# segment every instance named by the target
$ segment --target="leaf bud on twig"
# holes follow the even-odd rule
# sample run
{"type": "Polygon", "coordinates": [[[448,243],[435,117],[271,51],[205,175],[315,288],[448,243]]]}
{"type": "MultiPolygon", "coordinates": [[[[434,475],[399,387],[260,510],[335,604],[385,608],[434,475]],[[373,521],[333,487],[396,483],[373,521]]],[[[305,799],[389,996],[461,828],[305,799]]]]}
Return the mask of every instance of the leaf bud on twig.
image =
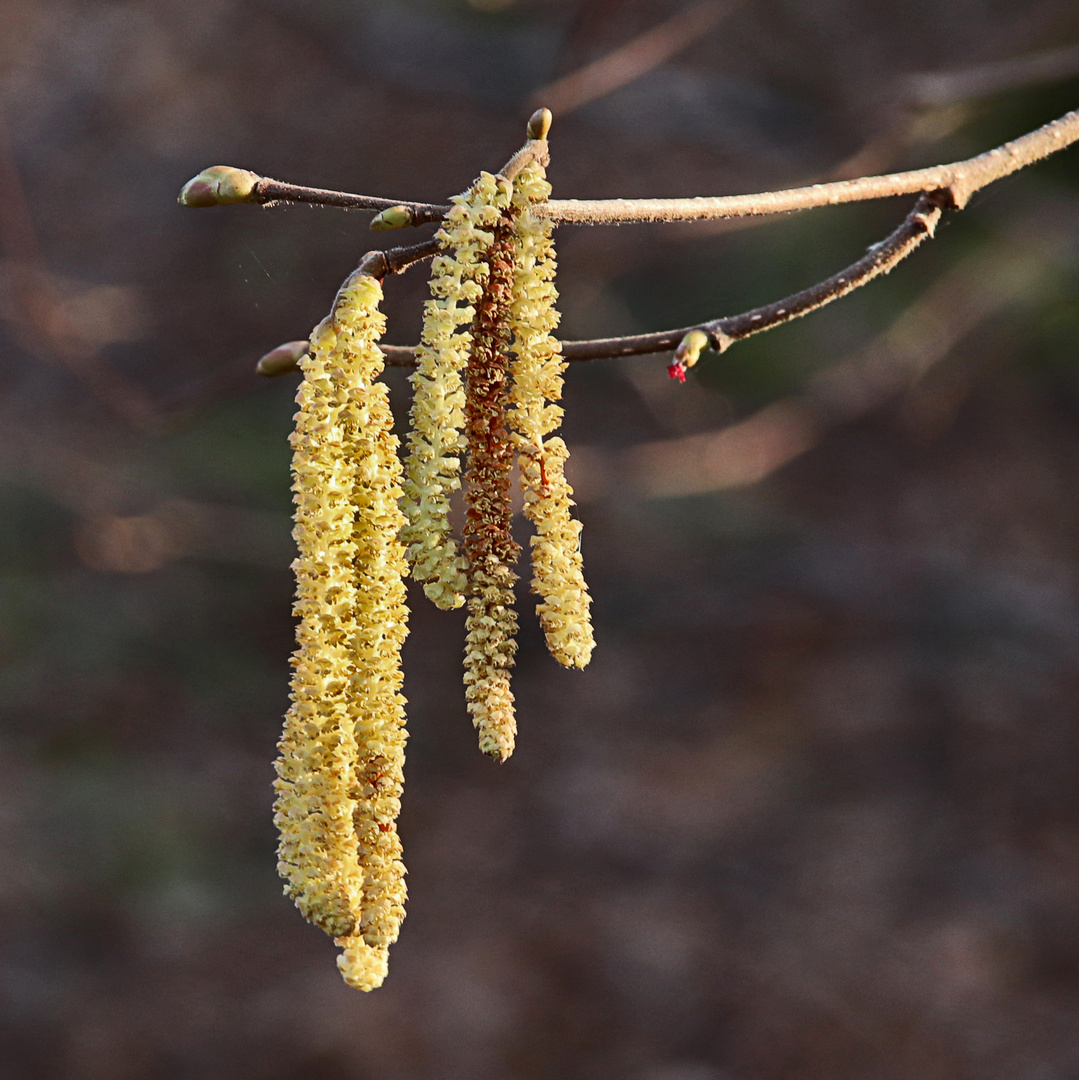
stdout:
{"type": "Polygon", "coordinates": [[[204,170],[185,184],[178,198],[179,204],[194,208],[198,208],[258,201],[252,196],[261,177],[250,171],[219,165],[204,170]]]}
{"type": "Polygon", "coordinates": [[[532,114],[527,126],[527,137],[532,140],[542,140],[547,138],[553,119],[553,115],[550,109],[544,107],[537,110],[532,114]]]}
{"type": "Polygon", "coordinates": [[[709,338],[703,330],[695,329],[688,332],[679,344],[674,355],[674,359],[667,369],[669,377],[684,383],[687,369],[696,364],[703,349],[709,345],[709,338]]]}
{"type": "Polygon", "coordinates": [[[409,207],[402,205],[397,205],[383,210],[372,219],[369,226],[372,231],[385,231],[408,227],[413,223],[413,214],[409,207]]]}
{"type": "Polygon", "coordinates": [[[308,353],[309,345],[308,340],[297,340],[284,343],[271,350],[261,357],[256,366],[256,373],[263,376],[272,377],[286,374],[297,371],[301,358],[308,353]]]}

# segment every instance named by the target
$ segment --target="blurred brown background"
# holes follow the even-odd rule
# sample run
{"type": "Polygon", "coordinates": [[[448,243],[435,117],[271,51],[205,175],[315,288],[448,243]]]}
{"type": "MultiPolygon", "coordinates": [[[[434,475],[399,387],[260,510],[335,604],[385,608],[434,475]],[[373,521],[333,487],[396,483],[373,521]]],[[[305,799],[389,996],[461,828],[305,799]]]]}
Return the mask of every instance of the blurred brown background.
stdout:
{"type": "MultiPolygon", "coordinates": [[[[286,180],[439,202],[516,148],[538,91],[556,109],[551,176],[558,196],[724,194],[951,160],[991,147],[1079,105],[1079,14],[1073,0],[754,0],[726,7],[673,0],[137,0],[4,0],[0,7],[0,682],[3,710],[0,851],[0,1077],[87,1080],[626,1078],[630,1080],[1061,1080],[1079,1075],[1079,150],[989,188],[897,272],[826,311],[703,360],[684,387],[665,378],[666,356],[575,366],[567,378],[567,418],[600,644],[586,672],[565,672],[546,656],[523,588],[518,753],[502,768],[480,758],[464,710],[458,669],[463,619],[417,601],[406,656],[411,735],[402,825],[412,898],[385,988],[361,997],[338,979],[332,944],[296,914],[276,879],[270,790],[292,638],[287,437],[295,382],[254,377],[258,354],[309,329],[372,238],[365,215],[302,207],[182,210],[175,193],[199,168],[222,161],[286,180]],[[550,85],[631,43],[596,76],[550,85]]],[[[822,210],[748,227],[673,225],[559,232],[566,337],[662,329],[766,303],[850,263],[902,218],[907,201],[822,210]]],[[[418,270],[388,284],[391,343],[414,342],[425,280],[418,270]]],[[[403,416],[408,386],[399,370],[387,376],[403,416]]]]}

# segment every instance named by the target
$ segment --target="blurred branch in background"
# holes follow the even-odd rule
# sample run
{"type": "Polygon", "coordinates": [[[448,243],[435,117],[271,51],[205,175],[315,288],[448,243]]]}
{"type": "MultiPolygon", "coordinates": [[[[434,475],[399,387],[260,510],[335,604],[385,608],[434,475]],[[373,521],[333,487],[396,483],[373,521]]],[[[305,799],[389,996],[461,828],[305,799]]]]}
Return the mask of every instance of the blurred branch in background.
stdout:
{"type": "Polygon", "coordinates": [[[9,421],[0,437],[0,480],[9,487],[44,493],[55,503],[74,514],[75,550],[84,565],[109,573],[147,573],[180,559],[196,559],[247,566],[275,568],[288,564],[293,551],[288,529],[289,515],[224,503],[186,498],[161,490],[154,476],[145,474],[136,463],[103,457],[92,446],[70,434],[67,444],[9,421]],[[146,507],[133,513],[132,506],[146,507]]]}
{"type": "Polygon", "coordinates": [[[4,256],[2,283],[8,296],[3,315],[16,327],[22,347],[39,359],[65,368],[96,398],[136,430],[152,430],[161,419],[153,398],[108,365],[99,352],[99,344],[114,340],[117,323],[124,320],[124,290],[103,288],[75,293],[72,288],[62,291],[57,280],[50,272],[33,225],[31,213],[11,148],[3,116],[0,114],[0,249],[4,256]]]}
{"type": "Polygon", "coordinates": [[[913,73],[900,80],[898,98],[916,109],[935,109],[1025,88],[1079,77],[1079,44],[1070,44],[1020,56],[949,71],[913,73]]]}
{"type": "Polygon", "coordinates": [[[939,140],[970,119],[972,102],[1002,93],[1071,79],[1079,76],[1079,44],[1072,44],[960,69],[911,73],[899,79],[894,87],[889,108],[893,118],[884,124],[885,130],[835,168],[829,178],[840,179],[878,170],[922,144],[939,140]]]}
{"type": "Polygon", "coordinates": [[[533,92],[528,101],[532,108],[546,106],[561,117],[622,87],[661,65],[688,46],[716,28],[725,17],[738,7],[742,0],[731,0],[727,3],[708,0],[683,10],[622,46],[533,92]]]}

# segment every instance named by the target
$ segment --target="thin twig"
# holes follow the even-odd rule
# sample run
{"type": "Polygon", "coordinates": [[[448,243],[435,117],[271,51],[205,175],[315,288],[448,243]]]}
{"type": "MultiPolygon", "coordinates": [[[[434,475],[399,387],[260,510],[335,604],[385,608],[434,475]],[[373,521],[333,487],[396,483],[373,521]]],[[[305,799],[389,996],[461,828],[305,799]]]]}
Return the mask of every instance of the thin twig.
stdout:
{"type": "Polygon", "coordinates": [[[842,297],[876,277],[887,273],[917,248],[924,240],[933,236],[942,213],[941,201],[936,194],[922,196],[898,228],[883,241],[870,247],[865,256],[838,274],[784,299],[741,315],[714,320],[703,325],[717,351],[721,352],[737,341],[805,315],[842,297]]]}
{"type": "MultiPolygon", "coordinates": [[[[450,206],[398,200],[348,193],[293,184],[259,176],[250,194],[241,201],[269,206],[284,202],[381,211],[402,208],[409,211],[409,225],[416,226],[442,220],[450,206]]],[[[525,165],[535,160],[545,163],[547,158],[547,140],[528,140],[503,167],[498,174],[511,181],[525,165]]]]}
{"type": "Polygon", "coordinates": [[[820,443],[829,430],[852,421],[910,391],[971,332],[1000,311],[1031,296],[1046,272],[1044,261],[1009,250],[967,258],[938,281],[869,346],[814,377],[802,392],[772,403],[747,418],[722,429],[637,445],[616,460],[608,460],[600,448],[577,448],[574,457],[585,463],[580,480],[574,480],[578,498],[584,502],[602,497],[616,479],[619,492],[634,491],[647,498],[675,497],[749,486],[760,481],[820,443]]]}
{"type": "Polygon", "coordinates": [[[536,105],[546,105],[559,115],[563,116],[628,84],[664,63],[683,49],[715,28],[738,3],[720,3],[715,0],[706,1],[679,12],[625,44],[571,73],[537,90],[529,99],[536,105]]]}
{"type": "Polygon", "coordinates": [[[563,343],[562,355],[568,362],[654,353],[673,350],[687,333],[695,329],[704,329],[717,352],[725,351],[734,342],[800,317],[845,295],[891,269],[933,233],[942,211],[934,197],[923,195],[898,228],[882,242],[872,246],[862,258],[832,277],[773,303],[740,314],[670,331],[625,337],[563,343]]]}
{"type": "Polygon", "coordinates": [[[935,191],[947,193],[949,207],[961,210],[974,192],[989,184],[1079,141],[1079,109],[1030,133],[990,151],[964,161],[910,171],[755,194],[712,197],[627,200],[553,200],[536,206],[533,211],[560,224],[617,224],[662,221],[667,222],[775,214],[821,206],[935,191]]]}
{"type": "Polygon", "coordinates": [[[448,206],[406,201],[361,195],[297,185],[260,176],[248,201],[268,205],[281,202],[298,203],[380,211],[402,205],[411,212],[413,226],[441,220],[448,210],[448,206]]]}
{"type": "MultiPolygon", "coordinates": [[[[813,185],[806,187],[743,195],[661,199],[553,200],[534,206],[533,212],[561,224],[615,224],[686,221],[780,214],[802,209],[920,193],[943,192],[948,207],[962,210],[972,194],[991,183],[1079,141],[1079,109],[1017,139],[975,157],[958,162],[909,171],[813,185]]],[[[247,202],[297,201],[315,204],[381,210],[401,206],[412,212],[411,225],[441,220],[449,207],[372,197],[298,186],[260,178],[247,202]]],[[[510,169],[528,145],[505,166],[510,169]]]]}
{"type": "MultiPolygon", "coordinates": [[[[1079,113],[1078,109],[1018,139],[963,162],[908,172],[756,195],[684,200],[620,200],[593,202],[555,201],[537,205],[533,210],[565,223],[611,223],[652,220],[674,220],[770,213],[921,191],[921,198],[902,223],[887,239],[871,247],[864,257],[834,276],[781,300],[744,313],[670,331],[615,338],[563,342],[562,355],[569,362],[666,352],[675,349],[690,330],[704,329],[714,349],[720,353],[736,341],[797,318],[831,302],[887,272],[932,234],[944,208],[963,209],[974,192],[1079,140],[1079,113]],[[590,218],[566,211],[567,207],[585,208],[602,216],[590,218]]],[[[382,346],[388,366],[413,366],[416,358],[412,347],[382,346]]],[[[546,141],[534,139],[517,152],[505,168],[522,167],[529,153],[546,152],[546,141]]],[[[397,252],[423,251],[410,262],[428,255],[427,244],[397,252]]],[[[364,259],[386,258],[386,252],[371,252],[364,259]]]]}
{"type": "Polygon", "coordinates": [[[436,237],[418,244],[406,247],[398,247],[386,250],[373,250],[366,253],[360,260],[358,268],[375,277],[381,279],[390,274],[399,274],[415,263],[433,257],[441,248],[441,243],[436,237]]]}
{"type": "Polygon", "coordinates": [[[528,139],[525,143],[510,159],[502,168],[497,175],[507,180],[513,181],[521,170],[535,161],[544,166],[549,165],[549,146],[547,140],[543,139],[528,139]]]}
{"type": "MultiPolygon", "coordinates": [[[[714,349],[721,353],[738,341],[805,315],[840,298],[890,270],[933,234],[942,212],[937,196],[923,195],[898,228],[884,240],[870,247],[863,257],[840,272],[812,286],[777,301],[740,314],[667,331],[626,337],[562,342],[562,356],[567,361],[574,362],[652,354],[674,350],[689,331],[701,329],[706,332],[714,349]]],[[[389,365],[408,366],[415,364],[414,350],[402,347],[382,347],[389,365]]]]}

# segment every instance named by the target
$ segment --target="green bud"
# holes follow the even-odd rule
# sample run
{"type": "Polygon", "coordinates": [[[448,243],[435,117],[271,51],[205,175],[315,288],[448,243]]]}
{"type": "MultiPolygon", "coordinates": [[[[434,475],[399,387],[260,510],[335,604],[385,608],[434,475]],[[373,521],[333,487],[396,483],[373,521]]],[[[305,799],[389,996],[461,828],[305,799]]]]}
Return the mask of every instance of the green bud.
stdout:
{"type": "Polygon", "coordinates": [[[383,210],[370,221],[370,229],[377,231],[384,231],[402,228],[412,225],[413,213],[407,206],[397,205],[383,210]]]}
{"type": "Polygon", "coordinates": [[[185,184],[178,198],[180,204],[190,207],[199,208],[255,201],[252,196],[260,177],[252,172],[227,166],[214,166],[204,170],[185,184]]]}
{"type": "Polygon", "coordinates": [[[299,362],[308,351],[308,340],[298,340],[285,343],[275,348],[263,356],[257,363],[256,371],[259,375],[271,377],[290,373],[298,368],[299,362]]]}
{"type": "Polygon", "coordinates": [[[675,351],[675,360],[685,368],[693,367],[697,362],[701,353],[709,344],[709,338],[705,332],[695,328],[686,334],[675,351]]]}
{"type": "Polygon", "coordinates": [[[527,126],[527,137],[532,140],[539,140],[546,139],[552,123],[553,117],[550,109],[543,107],[532,114],[527,126]]]}

